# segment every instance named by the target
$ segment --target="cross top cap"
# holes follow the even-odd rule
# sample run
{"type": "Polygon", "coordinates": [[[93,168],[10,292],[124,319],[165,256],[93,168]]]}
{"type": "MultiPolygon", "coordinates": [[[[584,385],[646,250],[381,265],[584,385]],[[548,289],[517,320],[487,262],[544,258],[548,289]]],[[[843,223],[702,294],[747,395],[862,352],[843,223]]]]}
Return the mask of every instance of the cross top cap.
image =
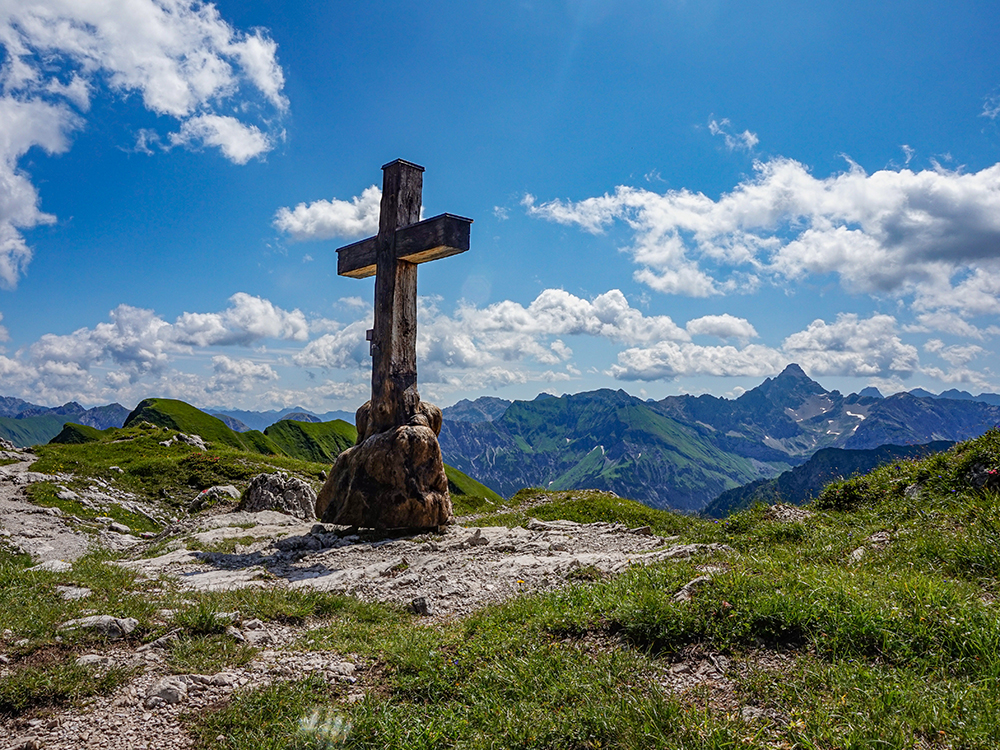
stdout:
{"type": "Polygon", "coordinates": [[[394,165],[398,165],[407,166],[418,170],[421,172],[425,171],[425,168],[412,162],[402,159],[397,159],[385,164],[381,168],[383,171],[394,165]]]}

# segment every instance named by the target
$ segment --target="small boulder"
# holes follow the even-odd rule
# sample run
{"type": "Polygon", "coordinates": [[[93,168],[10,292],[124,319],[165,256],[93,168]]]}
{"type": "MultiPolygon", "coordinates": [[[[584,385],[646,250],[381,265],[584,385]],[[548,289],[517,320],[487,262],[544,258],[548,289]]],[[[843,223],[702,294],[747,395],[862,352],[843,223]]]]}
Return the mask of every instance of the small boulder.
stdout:
{"type": "Polygon", "coordinates": [[[92,630],[110,639],[117,639],[132,632],[138,626],[138,621],[134,618],[118,618],[107,615],[96,615],[78,619],[74,619],[63,623],[57,628],[61,630],[92,630]]]}
{"type": "Polygon", "coordinates": [[[271,474],[259,474],[252,479],[241,502],[237,507],[238,511],[256,512],[272,510],[284,513],[306,520],[315,520],[316,493],[307,483],[300,479],[289,476],[285,471],[271,474]]]}
{"type": "Polygon", "coordinates": [[[190,435],[183,433],[178,433],[176,439],[179,441],[203,451],[207,451],[207,446],[203,438],[198,435],[190,435]]]}
{"type": "Polygon", "coordinates": [[[164,705],[170,705],[178,703],[186,699],[188,694],[188,683],[180,676],[167,676],[152,685],[147,693],[144,703],[145,708],[149,709],[164,705]]]}
{"type": "Polygon", "coordinates": [[[189,510],[195,512],[212,506],[219,502],[225,503],[239,500],[240,494],[236,487],[232,485],[216,485],[201,491],[190,503],[189,510]]]}

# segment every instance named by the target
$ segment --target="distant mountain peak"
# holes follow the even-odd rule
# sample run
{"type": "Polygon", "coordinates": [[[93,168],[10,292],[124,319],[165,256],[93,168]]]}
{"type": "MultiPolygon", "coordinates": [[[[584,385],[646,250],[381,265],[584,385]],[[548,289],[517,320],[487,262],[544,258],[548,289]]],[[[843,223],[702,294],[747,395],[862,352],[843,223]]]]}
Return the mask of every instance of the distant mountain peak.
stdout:
{"type": "Polygon", "coordinates": [[[785,406],[795,406],[813,395],[824,395],[828,393],[818,382],[811,380],[798,364],[791,363],[773,379],[766,379],[760,386],[747,392],[759,391],[772,401],[779,401],[785,406]]]}
{"type": "Polygon", "coordinates": [[[775,379],[776,380],[787,378],[794,378],[808,380],[813,383],[808,376],[797,363],[789,363],[786,367],[775,379]]]}
{"type": "Polygon", "coordinates": [[[860,391],[857,396],[864,397],[868,397],[880,399],[884,398],[883,394],[882,394],[878,388],[872,386],[868,386],[860,391]]]}

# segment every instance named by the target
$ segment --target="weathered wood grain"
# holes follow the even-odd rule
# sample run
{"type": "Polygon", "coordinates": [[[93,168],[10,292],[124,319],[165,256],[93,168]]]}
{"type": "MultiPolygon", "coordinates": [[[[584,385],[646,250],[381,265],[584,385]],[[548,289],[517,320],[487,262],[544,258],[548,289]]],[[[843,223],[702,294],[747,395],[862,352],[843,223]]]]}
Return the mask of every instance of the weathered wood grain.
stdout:
{"type": "MultiPolygon", "coordinates": [[[[395,247],[397,259],[417,264],[446,257],[467,251],[470,247],[471,219],[446,213],[396,230],[395,247]]],[[[338,275],[354,278],[365,278],[376,274],[376,260],[377,238],[372,237],[338,249],[338,275]]]]}

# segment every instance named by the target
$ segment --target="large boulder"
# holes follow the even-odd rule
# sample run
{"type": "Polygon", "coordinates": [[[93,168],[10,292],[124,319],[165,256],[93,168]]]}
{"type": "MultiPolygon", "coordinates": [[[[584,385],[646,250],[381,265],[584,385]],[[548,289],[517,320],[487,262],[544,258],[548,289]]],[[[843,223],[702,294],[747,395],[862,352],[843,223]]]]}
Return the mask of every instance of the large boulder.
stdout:
{"type": "Polygon", "coordinates": [[[280,471],[272,474],[259,474],[252,479],[237,509],[239,511],[256,512],[272,510],[288,514],[306,520],[315,520],[316,493],[307,483],[280,471]]]}
{"type": "Polygon", "coordinates": [[[440,447],[436,438],[441,428],[441,411],[435,406],[421,401],[409,423],[383,432],[370,434],[367,403],[357,412],[359,443],[339,455],[317,499],[316,514],[323,522],[379,529],[437,527],[451,522],[452,508],[440,447]]]}

